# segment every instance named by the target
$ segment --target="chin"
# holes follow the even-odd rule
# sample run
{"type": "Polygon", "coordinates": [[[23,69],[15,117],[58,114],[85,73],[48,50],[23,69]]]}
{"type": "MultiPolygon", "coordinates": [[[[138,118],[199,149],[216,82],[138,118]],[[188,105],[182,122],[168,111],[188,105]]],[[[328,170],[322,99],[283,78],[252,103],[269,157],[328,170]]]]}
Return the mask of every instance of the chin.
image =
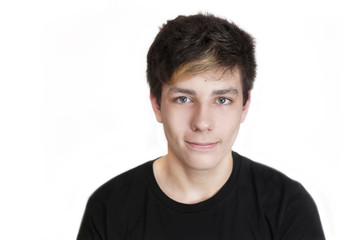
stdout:
{"type": "Polygon", "coordinates": [[[191,154],[188,156],[186,156],[185,162],[188,167],[194,170],[203,171],[211,170],[217,167],[218,164],[222,161],[224,157],[221,157],[220,154],[217,154],[212,151],[208,152],[199,152],[191,154]]]}

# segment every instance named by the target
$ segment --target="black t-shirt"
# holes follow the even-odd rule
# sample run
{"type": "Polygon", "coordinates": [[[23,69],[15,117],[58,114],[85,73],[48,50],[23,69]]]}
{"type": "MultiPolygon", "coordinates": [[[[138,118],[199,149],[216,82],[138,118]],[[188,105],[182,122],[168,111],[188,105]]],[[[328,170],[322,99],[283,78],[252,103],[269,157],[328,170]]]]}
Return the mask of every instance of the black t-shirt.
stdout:
{"type": "Polygon", "coordinates": [[[78,240],[96,240],[100,239],[115,240],[137,239],[163,240],[212,240],[259,239],[263,240],[272,239],[295,239],[314,240],[325,239],[316,205],[311,197],[301,185],[277,171],[232,152],[233,160],[233,169],[231,175],[223,187],[211,198],[202,202],[194,204],[183,204],[175,201],[165,195],[157,184],[153,172],[153,160],[124,173],[110,180],[94,192],[88,201],[78,235],[78,240]]]}

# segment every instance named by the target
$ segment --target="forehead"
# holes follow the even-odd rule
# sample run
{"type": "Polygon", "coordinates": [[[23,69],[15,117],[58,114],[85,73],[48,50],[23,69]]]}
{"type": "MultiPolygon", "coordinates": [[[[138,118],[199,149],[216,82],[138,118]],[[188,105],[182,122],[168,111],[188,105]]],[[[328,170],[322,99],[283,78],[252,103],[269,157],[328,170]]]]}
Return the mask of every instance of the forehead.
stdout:
{"type": "Polygon", "coordinates": [[[237,88],[242,89],[241,82],[241,76],[240,72],[238,68],[230,69],[224,69],[216,68],[218,69],[213,69],[202,72],[201,73],[184,75],[174,80],[170,83],[165,85],[164,87],[170,89],[168,88],[176,87],[180,86],[188,88],[196,87],[205,88],[210,88],[226,86],[232,86],[233,88],[237,88]]]}

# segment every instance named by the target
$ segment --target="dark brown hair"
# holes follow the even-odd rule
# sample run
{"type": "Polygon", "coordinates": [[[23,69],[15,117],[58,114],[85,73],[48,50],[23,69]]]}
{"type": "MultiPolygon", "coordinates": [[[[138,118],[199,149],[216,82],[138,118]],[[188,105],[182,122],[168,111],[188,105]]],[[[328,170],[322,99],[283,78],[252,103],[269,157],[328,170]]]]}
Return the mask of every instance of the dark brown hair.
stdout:
{"type": "Polygon", "coordinates": [[[199,14],[190,16],[179,16],[163,25],[151,46],[148,52],[147,59],[147,79],[151,92],[156,98],[159,104],[162,91],[162,86],[175,80],[173,76],[185,73],[196,74],[214,68],[219,68],[225,70],[233,70],[237,67],[241,74],[243,97],[244,105],[248,99],[248,93],[252,88],[256,73],[255,46],[253,37],[241,29],[235,24],[223,19],[210,14],[199,14]]]}

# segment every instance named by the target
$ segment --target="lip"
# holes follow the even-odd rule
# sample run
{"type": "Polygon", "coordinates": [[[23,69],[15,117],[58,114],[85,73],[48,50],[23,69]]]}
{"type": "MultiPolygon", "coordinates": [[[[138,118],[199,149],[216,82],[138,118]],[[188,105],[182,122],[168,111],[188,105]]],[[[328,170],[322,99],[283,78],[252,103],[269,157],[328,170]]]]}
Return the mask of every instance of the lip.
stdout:
{"type": "Polygon", "coordinates": [[[218,142],[205,143],[193,142],[185,141],[188,146],[192,149],[200,151],[205,151],[214,149],[218,143],[218,142]]]}

